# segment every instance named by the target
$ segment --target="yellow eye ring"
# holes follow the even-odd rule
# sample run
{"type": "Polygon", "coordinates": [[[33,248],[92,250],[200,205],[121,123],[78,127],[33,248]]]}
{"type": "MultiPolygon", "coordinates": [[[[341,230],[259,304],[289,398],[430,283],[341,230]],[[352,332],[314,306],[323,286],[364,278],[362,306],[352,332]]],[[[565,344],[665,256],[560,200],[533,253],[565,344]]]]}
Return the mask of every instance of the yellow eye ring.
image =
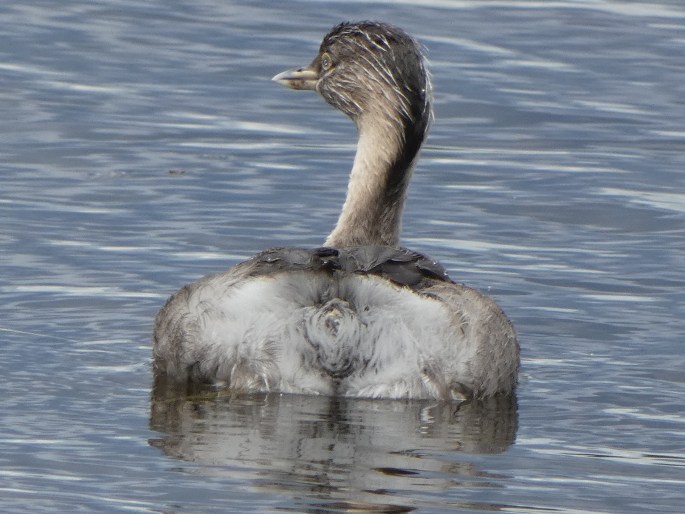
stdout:
{"type": "Polygon", "coordinates": [[[322,55],[321,60],[321,66],[324,71],[325,71],[329,70],[332,66],[333,65],[332,60],[330,54],[329,55],[327,52],[322,55]]]}

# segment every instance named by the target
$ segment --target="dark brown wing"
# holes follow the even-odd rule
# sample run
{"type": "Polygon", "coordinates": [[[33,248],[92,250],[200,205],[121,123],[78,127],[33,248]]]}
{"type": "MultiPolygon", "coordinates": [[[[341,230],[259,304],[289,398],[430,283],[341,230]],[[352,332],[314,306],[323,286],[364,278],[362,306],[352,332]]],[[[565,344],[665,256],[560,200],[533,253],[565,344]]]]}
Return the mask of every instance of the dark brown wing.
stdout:
{"type": "Polygon", "coordinates": [[[250,268],[249,276],[258,276],[281,272],[297,271],[346,272],[380,276],[396,284],[418,290],[436,282],[451,282],[445,269],[436,261],[424,255],[407,249],[384,246],[354,246],[354,247],[305,249],[292,247],[283,247],[269,249],[238,265],[239,267],[246,266],[250,268]]]}

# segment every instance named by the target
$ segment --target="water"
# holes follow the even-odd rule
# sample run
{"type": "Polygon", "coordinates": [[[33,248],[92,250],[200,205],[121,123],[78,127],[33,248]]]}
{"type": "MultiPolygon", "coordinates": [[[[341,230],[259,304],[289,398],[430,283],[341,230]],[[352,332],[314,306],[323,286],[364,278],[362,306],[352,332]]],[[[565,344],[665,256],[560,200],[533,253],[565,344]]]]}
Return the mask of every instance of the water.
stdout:
{"type": "Polygon", "coordinates": [[[678,0],[639,3],[613,1],[352,3],[184,2],[60,2],[32,0],[0,5],[0,180],[0,372],[0,497],[4,511],[325,512],[575,511],[610,512],[681,512],[685,475],[685,174],[685,9],[678,0]],[[314,95],[285,90],[268,81],[279,70],[308,63],[329,26],[347,18],[383,19],[407,28],[428,46],[436,91],[436,121],[411,188],[403,232],[405,244],[442,260],[454,278],[492,293],[514,322],[522,344],[523,365],[517,402],[458,406],[422,402],[354,401],[288,396],[170,398],[154,392],[150,367],[150,322],[167,295],[185,283],[276,244],[318,245],[335,221],[354,149],[354,127],[314,95]]]}

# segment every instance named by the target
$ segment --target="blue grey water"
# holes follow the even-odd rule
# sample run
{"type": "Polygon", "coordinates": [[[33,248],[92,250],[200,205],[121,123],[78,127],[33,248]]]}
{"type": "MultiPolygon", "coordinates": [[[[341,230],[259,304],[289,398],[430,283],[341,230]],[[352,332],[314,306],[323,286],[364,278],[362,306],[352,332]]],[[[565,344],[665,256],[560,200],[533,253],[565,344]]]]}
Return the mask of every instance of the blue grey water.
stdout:
{"type": "Polygon", "coordinates": [[[613,0],[357,2],[148,1],[27,0],[0,4],[0,503],[4,512],[343,512],[483,512],[675,512],[683,510],[685,474],[685,5],[680,0],[628,1],[613,0]],[[352,124],[313,94],[286,90],[269,81],[276,72],[310,62],[324,33],[338,21],[361,18],[388,20],[415,34],[427,47],[434,77],[436,120],[410,190],[403,231],[404,244],[441,260],[455,279],[493,294],[514,322],[522,345],[522,373],[516,403],[448,405],[425,402],[353,401],[291,396],[172,398],[152,394],[151,321],[166,297],[181,285],[275,245],[319,246],[337,218],[356,140],[352,124]]]}

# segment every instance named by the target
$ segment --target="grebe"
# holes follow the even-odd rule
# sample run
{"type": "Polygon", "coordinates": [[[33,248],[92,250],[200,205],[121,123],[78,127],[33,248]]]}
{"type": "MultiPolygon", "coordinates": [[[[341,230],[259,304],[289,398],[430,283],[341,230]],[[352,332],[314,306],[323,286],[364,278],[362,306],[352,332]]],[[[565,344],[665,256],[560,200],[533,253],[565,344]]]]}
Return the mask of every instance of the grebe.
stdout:
{"type": "Polygon", "coordinates": [[[208,276],[182,288],[169,299],[154,320],[154,371],[172,382],[206,384],[239,392],[274,392],[320,394],[370,398],[428,398],[445,400],[484,397],[515,392],[519,363],[519,347],[513,325],[490,297],[449,279],[443,267],[427,257],[399,246],[401,217],[411,171],[432,119],[430,79],[419,43],[401,29],[384,23],[362,22],[337,24],[323,39],[318,54],[309,66],[277,74],[273,80],[293,89],[313,90],[355,122],[358,132],[358,144],[345,201],[338,222],[321,249],[277,248],[267,250],[221,273],[208,276]]]}

